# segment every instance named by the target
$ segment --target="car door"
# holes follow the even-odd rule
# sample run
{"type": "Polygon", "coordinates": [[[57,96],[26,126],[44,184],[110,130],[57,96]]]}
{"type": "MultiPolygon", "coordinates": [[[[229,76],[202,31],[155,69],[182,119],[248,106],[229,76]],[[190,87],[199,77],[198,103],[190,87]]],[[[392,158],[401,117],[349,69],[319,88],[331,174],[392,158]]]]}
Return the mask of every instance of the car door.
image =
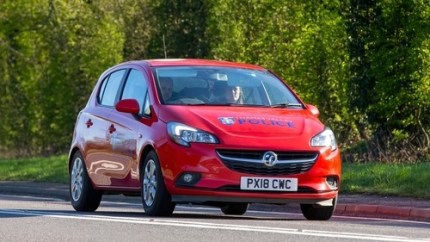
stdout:
{"type": "Polygon", "coordinates": [[[138,101],[140,109],[140,111],[138,115],[113,111],[110,119],[115,130],[112,135],[111,142],[112,152],[115,164],[117,164],[123,169],[119,169],[114,173],[109,174],[111,177],[112,186],[136,188],[139,188],[139,163],[137,151],[137,143],[139,138],[144,136],[140,133],[142,124],[139,118],[145,115],[144,104],[144,100],[146,100],[148,86],[146,76],[140,71],[135,69],[131,69],[126,79],[121,95],[120,100],[127,99],[134,99],[138,101]]]}
{"type": "Polygon", "coordinates": [[[119,97],[119,91],[127,70],[123,69],[110,73],[102,82],[98,91],[96,103],[94,105],[90,105],[85,109],[80,118],[86,127],[85,132],[84,150],[86,150],[85,154],[85,159],[87,162],[87,167],[88,173],[91,179],[96,186],[107,186],[111,185],[110,175],[111,171],[119,170],[120,164],[115,163],[115,159],[113,157],[111,141],[115,135],[114,128],[111,121],[111,115],[114,110],[114,106],[119,97]]]}

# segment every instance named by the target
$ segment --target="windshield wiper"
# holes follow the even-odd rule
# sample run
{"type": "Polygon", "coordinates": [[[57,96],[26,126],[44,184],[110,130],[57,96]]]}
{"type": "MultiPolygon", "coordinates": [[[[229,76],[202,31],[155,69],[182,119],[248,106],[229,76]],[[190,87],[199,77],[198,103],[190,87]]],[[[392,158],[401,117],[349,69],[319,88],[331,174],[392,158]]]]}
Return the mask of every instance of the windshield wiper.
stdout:
{"type": "Polygon", "coordinates": [[[195,106],[225,106],[244,107],[263,107],[278,108],[297,107],[303,107],[302,104],[298,103],[282,103],[270,105],[252,104],[247,104],[229,103],[182,103],[176,105],[195,106]]]}
{"type": "Polygon", "coordinates": [[[254,104],[249,104],[231,103],[200,103],[196,104],[188,103],[186,104],[179,104],[177,105],[195,106],[209,106],[232,107],[267,107],[266,105],[254,104]]]}
{"type": "Polygon", "coordinates": [[[269,107],[274,108],[278,108],[293,107],[302,107],[302,104],[300,103],[281,103],[277,104],[269,105],[269,107]]]}
{"type": "Polygon", "coordinates": [[[178,105],[195,106],[249,106],[244,104],[227,103],[186,103],[184,104],[180,104],[178,105]]]}
{"type": "Polygon", "coordinates": [[[182,104],[178,104],[178,105],[193,106],[202,106],[211,105],[207,103],[184,103],[182,104]]]}
{"type": "Polygon", "coordinates": [[[213,106],[226,106],[243,107],[267,107],[267,105],[259,104],[250,104],[242,103],[244,104],[240,103],[212,103],[213,106]]]}

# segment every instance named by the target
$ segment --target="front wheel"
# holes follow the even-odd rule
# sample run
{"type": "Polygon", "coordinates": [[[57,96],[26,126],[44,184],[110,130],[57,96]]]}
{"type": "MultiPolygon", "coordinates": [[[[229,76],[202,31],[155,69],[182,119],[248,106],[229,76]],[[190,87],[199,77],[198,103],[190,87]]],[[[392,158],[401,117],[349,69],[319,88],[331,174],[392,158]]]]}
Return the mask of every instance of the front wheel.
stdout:
{"type": "Polygon", "coordinates": [[[98,208],[101,201],[102,196],[102,192],[94,190],[87,172],[84,161],[80,152],[76,152],[73,157],[69,176],[70,178],[69,182],[71,203],[73,207],[76,211],[94,211],[98,208]]]}
{"type": "Polygon", "coordinates": [[[332,204],[331,206],[323,206],[315,204],[302,204],[300,205],[302,213],[306,219],[311,220],[329,220],[332,216],[335,210],[337,203],[337,197],[333,199],[332,204]]]}
{"type": "Polygon", "coordinates": [[[165,187],[160,165],[156,153],[152,151],[147,155],[143,164],[143,169],[141,172],[141,186],[142,202],[145,213],[150,216],[170,216],[173,212],[175,205],[171,200],[171,196],[170,195],[165,187]]]}

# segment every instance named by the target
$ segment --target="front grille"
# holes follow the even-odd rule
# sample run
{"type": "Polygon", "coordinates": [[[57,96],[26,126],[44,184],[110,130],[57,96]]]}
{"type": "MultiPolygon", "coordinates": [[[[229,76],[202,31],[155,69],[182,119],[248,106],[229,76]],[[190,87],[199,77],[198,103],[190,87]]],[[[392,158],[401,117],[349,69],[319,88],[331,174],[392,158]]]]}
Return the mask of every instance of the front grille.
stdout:
{"type": "Polygon", "coordinates": [[[305,152],[285,151],[275,152],[277,156],[277,163],[273,166],[266,166],[263,161],[263,156],[267,151],[253,151],[231,150],[217,150],[218,155],[222,161],[228,168],[242,173],[264,175],[284,175],[301,174],[311,169],[318,157],[318,152],[305,152]]]}

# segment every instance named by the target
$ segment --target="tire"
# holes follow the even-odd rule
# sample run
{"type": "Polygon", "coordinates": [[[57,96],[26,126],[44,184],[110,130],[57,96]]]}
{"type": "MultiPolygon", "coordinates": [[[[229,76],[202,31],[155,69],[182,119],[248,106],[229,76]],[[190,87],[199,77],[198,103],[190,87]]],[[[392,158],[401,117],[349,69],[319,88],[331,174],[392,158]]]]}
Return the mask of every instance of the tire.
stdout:
{"type": "Polygon", "coordinates": [[[84,160],[80,152],[79,151],[74,154],[72,161],[69,177],[69,187],[71,202],[71,204],[76,211],[95,211],[99,207],[101,200],[102,196],[102,192],[94,190],[87,172],[84,160]]]}
{"type": "Polygon", "coordinates": [[[247,203],[239,203],[235,204],[231,204],[221,207],[221,211],[226,215],[241,215],[245,214],[249,206],[249,204],[247,203]]]}
{"type": "Polygon", "coordinates": [[[329,220],[332,216],[335,210],[337,203],[337,197],[333,199],[333,201],[332,206],[322,206],[315,204],[302,204],[300,205],[302,213],[306,219],[311,220],[329,220]]]}
{"type": "Polygon", "coordinates": [[[164,181],[161,170],[157,155],[153,151],[149,152],[144,161],[141,171],[141,188],[142,202],[145,213],[150,216],[171,216],[175,208],[175,203],[171,202],[171,197],[166,188],[165,187],[164,181]]]}

